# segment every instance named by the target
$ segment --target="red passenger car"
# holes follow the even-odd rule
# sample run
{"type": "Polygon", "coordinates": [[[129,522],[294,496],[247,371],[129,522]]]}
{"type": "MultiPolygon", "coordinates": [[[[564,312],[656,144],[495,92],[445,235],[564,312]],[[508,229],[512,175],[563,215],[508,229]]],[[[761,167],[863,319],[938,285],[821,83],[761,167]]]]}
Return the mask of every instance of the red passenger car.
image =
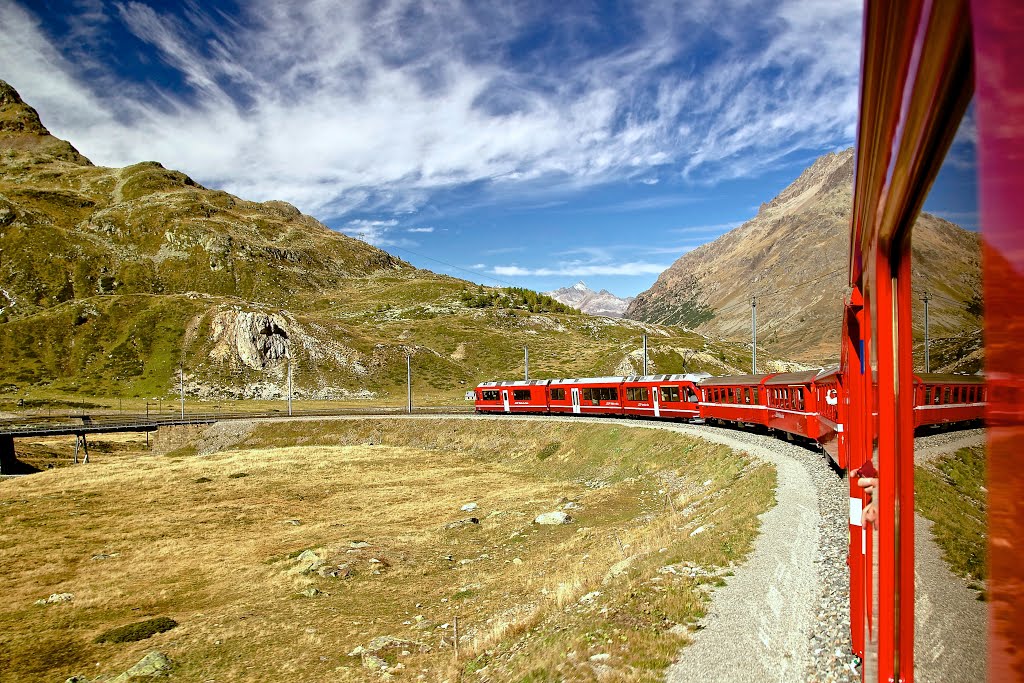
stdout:
{"type": "Polygon", "coordinates": [[[842,384],[843,372],[839,368],[830,370],[822,370],[815,379],[813,387],[814,398],[817,409],[816,420],[817,441],[832,460],[841,468],[845,468],[847,464],[843,453],[842,442],[845,432],[845,419],[844,388],[842,384]]]}
{"type": "Polygon", "coordinates": [[[483,382],[476,388],[476,412],[528,413],[546,413],[548,408],[547,386],[550,380],[534,380],[520,381],[483,382]]]}
{"type": "Polygon", "coordinates": [[[983,378],[976,376],[932,374],[921,374],[914,377],[914,427],[971,422],[979,422],[983,419],[986,397],[986,386],[983,378]]]}
{"type": "Polygon", "coordinates": [[[814,390],[814,383],[820,370],[805,371],[773,374],[764,380],[765,402],[768,408],[766,425],[769,429],[806,439],[817,441],[818,433],[818,423],[816,417],[816,396],[814,390]]]}
{"type": "Polygon", "coordinates": [[[557,379],[551,380],[548,388],[549,398],[549,411],[553,414],[560,413],[583,414],[610,414],[621,415],[623,411],[621,399],[623,377],[599,377],[591,378],[557,379]]]}
{"type": "Polygon", "coordinates": [[[772,376],[759,374],[724,377],[707,377],[700,382],[701,402],[699,409],[700,417],[709,422],[722,421],[738,422],[742,425],[754,425],[767,426],[767,407],[764,401],[764,381],[772,376]]]}
{"type": "Polygon", "coordinates": [[[622,402],[624,414],[644,417],[690,419],[699,417],[699,391],[696,382],[710,375],[704,374],[674,374],[668,375],[633,376],[624,378],[622,402]]]}

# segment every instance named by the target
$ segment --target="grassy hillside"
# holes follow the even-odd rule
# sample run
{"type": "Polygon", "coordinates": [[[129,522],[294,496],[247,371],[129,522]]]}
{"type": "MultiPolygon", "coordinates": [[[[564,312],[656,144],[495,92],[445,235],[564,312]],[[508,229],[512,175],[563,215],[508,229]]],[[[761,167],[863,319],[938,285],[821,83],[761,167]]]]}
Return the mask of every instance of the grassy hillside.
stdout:
{"type": "Polygon", "coordinates": [[[275,400],[285,398],[288,365],[292,365],[296,395],[300,399],[405,401],[405,356],[412,355],[414,389],[420,402],[452,402],[481,380],[521,377],[523,348],[529,346],[531,377],[631,374],[642,370],[641,337],[651,335],[651,372],[734,372],[749,365],[749,352],[736,344],[714,344],[682,329],[585,316],[533,291],[491,289],[417,269],[383,251],[334,231],[284,202],[252,202],[201,186],[184,174],[147,161],[123,168],[98,168],[66,142],[50,136],[37,115],[8,84],[0,85],[0,407],[82,401],[111,405],[123,399],[155,399],[177,395],[180,367],[188,397],[221,401],[232,398],[275,400]]]}
{"type": "Polygon", "coordinates": [[[177,396],[179,366],[184,368],[186,392],[190,398],[283,398],[289,359],[269,356],[262,367],[248,366],[239,355],[239,339],[229,331],[242,313],[255,312],[279,321],[291,358],[296,396],[307,399],[364,398],[397,403],[405,401],[405,354],[411,354],[417,402],[460,402],[465,391],[483,380],[523,376],[523,347],[529,347],[531,378],[637,373],[642,367],[642,334],[648,333],[651,372],[734,372],[749,365],[749,351],[737,345],[713,344],[699,335],[672,328],[565,313],[537,313],[501,305],[475,307],[477,287],[456,279],[417,271],[347,279],[330,292],[295,295],[288,309],[261,305],[235,297],[200,294],[131,294],[98,296],[66,302],[2,324],[0,350],[5,366],[0,387],[0,405],[18,400],[72,399],[85,396],[107,403],[121,399],[177,396]]]}

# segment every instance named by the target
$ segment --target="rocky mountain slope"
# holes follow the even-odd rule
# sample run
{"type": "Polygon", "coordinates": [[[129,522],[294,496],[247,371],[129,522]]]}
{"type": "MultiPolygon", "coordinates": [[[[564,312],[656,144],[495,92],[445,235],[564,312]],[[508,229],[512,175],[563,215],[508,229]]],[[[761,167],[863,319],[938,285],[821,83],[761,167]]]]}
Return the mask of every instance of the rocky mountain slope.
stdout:
{"type": "Polygon", "coordinates": [[[383,251],[332,231],[284,202],[252,202],[200,186],[185,175],[150,161],[119,169],[96,167],[70,144],[49,134],[37,113],[0,80],[0,403],[66,400],[70,397],[154,398],[176,394],[181,368],[187,395],[215,401],[227,398],[277,399],[285,395],[287,367],[292,364],[297,397],[315,399],[363,398],[404,402],[406,355],[412,355],[416,400],[450,402],[483,379],[516,378],[522,371],[522,349],[529,345],[531,377],[577,376],[636,372],[642,365],[640,345],[643,333],[651,336],[652,371],[733,372],[749,363],[740,345],[710,344],[703,337],[673,328],[580,315],[530,291],[489,289],[417,269],[383,251]]]}
{"type": "Polygon", "coordinates": [[[571,286],[544,293],[558,301],[591,315],[619,318],[623,316],[634,297],[620,298],[603,289],[597,292],[589,288],[582,280],[571,286]]]}
{"type": "MultiPolygon", "coordinates": [[[[849,150],[821,157],[773,200],[762,205],[756,217],[714,241],[682,256],[630,305],[625,317],[650,322],[681,325],[707,335],[750,342],[751,298],[757,296],[758,343],[766,349],[792,359],[813,362],[834,360],[838,353],[843,297],[849,292],[846,281],[854,151],[849,150]]],[[[925,212],[916,223],[913,235],[913,282],[915,293],[930,292],[930,333],[933,338],[952,337],[981,327],[980,243],[978,235],[925,212]]],[[[915,303],[915,337],[923,337],[922,303],[915,303]]]]}

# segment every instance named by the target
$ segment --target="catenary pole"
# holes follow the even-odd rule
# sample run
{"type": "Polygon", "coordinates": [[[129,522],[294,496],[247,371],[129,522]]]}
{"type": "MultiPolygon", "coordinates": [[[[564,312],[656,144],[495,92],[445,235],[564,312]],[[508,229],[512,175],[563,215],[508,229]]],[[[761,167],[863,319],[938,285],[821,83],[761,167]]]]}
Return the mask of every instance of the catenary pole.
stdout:
{"type": "Polygon", "coordinates": [[[930,373],[930,347],[929,324],[929,304],[930,298],[928,293],[926,290],[923,295],[924,309],[924,369],[925,373],[930,373]]]}
{"type": "Polygon", "coordinates": [[[648,374],[648,338],[645,333],[643,336],[643,370],[642,375],[647,376],[648,374]]]}
{"type": "Polygon", "coordinates": [[[756,310],[757,304],[757,297],[753,296],[751,300],[752,312],[752,374],[757,374],[756,348],[757,340],[756,330],[757,326],[756,310]]]}
{"type": "Polygon", "coordinates": [[[288,415],[292,417],[292,398],[293,394],[292,373],[292,361],[289,353],[287,356],[287,384],[288,398],[287,403],[288,411],[288,415]]]}
{"type": "Polygon", "coordinates": [[[524,380],[529,382],[529,355],[528,346],[524,346],[524,380]]]}
{"type": "Polygon", "coordinates": [[[412,412],[412,394],[411,371],[411,354],[407,354],[407,411],[410,415],[412,412]]]}
{"type": "Polygon", "coordinates": [[[185,415],[185,400],[183,380],[183,365],[179,367],[179,380],[180,392],[181,414],[181,418],[184,419],[185,415]]]}

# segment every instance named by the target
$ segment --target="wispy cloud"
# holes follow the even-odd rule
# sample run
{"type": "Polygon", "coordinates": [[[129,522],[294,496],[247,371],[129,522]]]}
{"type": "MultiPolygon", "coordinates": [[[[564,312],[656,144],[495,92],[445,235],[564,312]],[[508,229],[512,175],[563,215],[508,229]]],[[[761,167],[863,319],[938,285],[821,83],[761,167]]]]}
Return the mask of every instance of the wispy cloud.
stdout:
{"type": "Polygon", "coordinates": [[[660,274],[667,269],[669,265],[644,262],[627,262],[629,263],[583,264],[572,265],[568,264],[551,267],[538,267],[534,268],[511,265],[507,266],[497,266],[493,268],[494,274],[506,277],[546,277],[555,276],[576,277],[599,276],[630,276],[660,274]]]}
{"type": "MultiPolygon", "coordinates": [[[[853,139],[857,98],[860,3],[788,1],[751,11],[747,2],[630,3],[623,13],[624,30],[615,36],[585,14],[543,3],[417,3],[404,0],[282,3],[270,0],[243,3],[244,13],[232,18],[194,2],[177,14],[132,0],[115,4],[116,12],[91,2],[75,19],[75,30],[94,43],[114,20],[153,52],[149,57],[177,76],[172,87],[126,81],[111,65],[55,44],[32,13],[9,1],[0,3],[0,59],[7,79],[42,113],[45,123],[100,164],[120,165],[155,158],[204,182],[253,199],[283,198],[324,219],[416,211],[439,192],[474,183],[515,189],[543,184],[569,192],[623,179],[685,178],[693,184],[754,175],[797,150],[825,149],[853,139]],[[523,58],[510,58],[540,26],[556,35],[523,58]]],[[[673,197],[623,202],[603,210],[632,211],[690,201],[673,197]]]]}
{"type": "Polygon", "coordinates": [[[723,223],[680,227],[668,229],[668,232],[680,234],[696,234],[719,233],[724,233],[743,224],[739,221],[734,221],[723,223]]]}
{"type": "Polygon", "coordinates": [[[413,227],[407,229],[407,232],[412,233],[433,233],[436,229],[432,227],[413,227]]]}

